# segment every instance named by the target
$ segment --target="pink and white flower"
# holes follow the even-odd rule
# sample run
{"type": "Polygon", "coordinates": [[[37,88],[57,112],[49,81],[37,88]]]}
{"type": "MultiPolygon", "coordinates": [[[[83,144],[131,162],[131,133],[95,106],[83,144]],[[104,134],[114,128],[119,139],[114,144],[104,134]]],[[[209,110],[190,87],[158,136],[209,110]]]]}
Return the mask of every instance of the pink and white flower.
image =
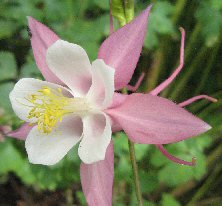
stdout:
{"type": "Polygon", "coordinates": [[[46,81],[42,81],[30,78],[22,79],[16,84],[10,95],[12,106],[18,117],[27,122],[18,130],[10,133],[11,136],[24,140],[30,162],[38,164],[51,165],[62,159],[73,146],[80,142],[78,152],[80,157],[83,162],[81,166],[81,179],[84,192],[89,205],[112,205],[112,195],[114,155],[113,144],[111,140],[112,131],[124,130],[130,139],[134,143],[155,144],[169,158],[175,161],[186,164],[186,162],[173,157],[163,148],[162,144],[178,142],[205,132],[212,127],[181,107],[201,98],[207,98],[212,101],[216,100],[207,96],[200,96],[187,102],[177,105],[171,101],[157,96],[161,91],[169,85],[182,69],[183,63],[183,55],[185,34],[182,29],[181,64],[171,76],[149,94],[136,93],[127,95],[115,92],[125,87],[131,88],[128,84],[135,70],[142,48],[147,29],[148,19],[151,7],[149,7],[131,22],[110,35],[103,43],[100,48],[98,58],[90,64],[87,54],[79,45],[69,43],[60,39],[53,31],[29,16],[29,26],[32,36],[31,41],[35,60],[46,81]]]}
{"type": "Polygon", "coordinates": [[[47,50],[46,57],[46,61],[48,66],[51,70],[67,87],[57,84],[30,78],[25,78],[18,81],[10,94],[10,99],[14,110],[18,117],[23,120],[34,125],[26,139],[25,144],[30,163],[49,165],[53,165],[62,159],[72,147],[80,141],[78,152],[81,159],[84,163],[90,164],[105,158],[106,149],[110,143],[111,137],[111,122],[109,117],[105,114],[104,110],[110,106],[113,100],[114,88],[114,69],[104,63],[103,59],[97,59],[91,65],[84,49],[77,45],[62,40],[58,40],[47,50]]]}

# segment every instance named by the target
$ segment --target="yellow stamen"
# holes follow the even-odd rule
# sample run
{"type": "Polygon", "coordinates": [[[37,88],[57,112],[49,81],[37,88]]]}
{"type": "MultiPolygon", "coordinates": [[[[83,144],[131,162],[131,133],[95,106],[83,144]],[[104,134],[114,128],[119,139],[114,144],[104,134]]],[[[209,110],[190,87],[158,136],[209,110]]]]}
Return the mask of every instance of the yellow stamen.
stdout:
{"type": "Polygon", "coordinates": [[[39,131],[44,132],[42,133],[48,134],[56,127],[59,121],[62,122],[64,116],[71,113],[80,114],[89,110],[89,106],[84,98],[69,98],[64,96],[62,92],[61,88],[55,89],[50,88],[46,86],[45,86],[35,94],[30,95],[27,100],[34,105],[33,106],[33,107],[29,113],[28,119],[33,119],[33,118],[37,119],[37,123],[39,131]]]}

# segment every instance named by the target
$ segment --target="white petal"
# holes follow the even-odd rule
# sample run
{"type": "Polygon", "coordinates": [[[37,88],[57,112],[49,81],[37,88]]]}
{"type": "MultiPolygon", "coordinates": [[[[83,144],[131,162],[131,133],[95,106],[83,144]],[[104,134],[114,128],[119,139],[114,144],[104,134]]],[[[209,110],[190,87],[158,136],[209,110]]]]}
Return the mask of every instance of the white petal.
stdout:
{"type": "Polygon", "coordinates": [[[89,164],[102,160],[104,160],[105,156],[106,150],[111,140],[112,131],[111,130],[111,125],[109,117],[103,113],[99,113],[95,114],[89,115],[82,119],[83,123],[83,138],[79,145],[78,152],[80,158],[84,163],[89,164]]]}
{"type": "Polygon", "coordinates": [[[62,40],[58,40],[47,50],[46,61],[48,65],[48,66],[58,78],[62,80],[73,92],[74,96],[80,96],[85,95],[88,91],[90,87],[91,83],[91,65],[88,57],[84,49],[78,45],[67,42],[62,40]]]}
{"type": "Polygon", "coordinates": [[[96,59],[92,64],[92,85],[87,95],[87,96],[89,100],[94,102],[99,108],[104,109],[108,107],[112,102],[113,97],[114,93],[114,78],[115,70],[111,67],[105,64],[103,60],[99,59],[96,59]]]}
{"type": "Polygon", "coordinates": [[[33,122],[31,123],[37,122],[33,119],[31,120],[27,118],[31,109],[32,109],[33,104],[26,99],[32,94],[36,94],[38,90],[40,90],[45,86],[49,87],[53,89],[61,88],[65,96],[71,96],[70,92],[65,88],[59,85],[31,78],[23,78],[16,83],[13,89],[9,95],[10,100],[14,111],[19,118],[27,122],[33,122]]]}
{"type": "Polygon", "coordinates": [[[63,120],[54,131],[47,135],[40,133],[36,125],[32,130],[31,130],[25,142],[26,150],[28,154],[29,161],[34,164],[53,165],[60,161],[77,142],[80,141],[82,133],[82,123],[81,118],[73,116],[66,116],[63,120]]]}

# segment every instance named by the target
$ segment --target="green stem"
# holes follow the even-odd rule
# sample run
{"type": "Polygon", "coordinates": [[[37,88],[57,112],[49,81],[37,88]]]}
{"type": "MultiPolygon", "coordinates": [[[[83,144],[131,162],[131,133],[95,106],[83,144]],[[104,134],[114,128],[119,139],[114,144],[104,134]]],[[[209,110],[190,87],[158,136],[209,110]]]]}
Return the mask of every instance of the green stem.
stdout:
{"type": "Polygon", "coordinates": [[[121,27],[122,27],[127,23],[126,21],[124,8],[124,4],[123,0],[112,0],[111,3],[112,15],[117,18],[121,27]]]}
{"type": "MultiPolygon", "coordinates": [[[[128,144],[129,148],[130,158],[132,166],[133,174],[134,181],[136,194],[138,203],[138,206],[143,206],[143,200],[142,196],[141,187],[139,176],[138,167],[136,159],[135,148],[134,143],[128,139],[128,144]]],[[[128,93],[126,88],[123,88],[122,91],[123,94],[127,94],[128,93]]]]}
{"type": "Polygon", "coordinates": [[[125,14],[126,22],[129,23],[132,19],[133,21],[134,15],[134,0],[124,0],[125,14]]]}
{"type": "Polygon", "coordinates": [[[162,63],[164,58],[163,51],[163,49],[161,49],[157,51],[155,55],[157,57],[154,60],[150,69],[149,75],[147,75],[147,87],[146,91],[149,92],[154,88],[157,86],[158,80],[163,67],[162,63]]]}
{"type": "Polygon", "coordinates": [[[136,159],[135,150],[135,148],[134,143],[129,140],[128,141],[129,149],[131,162],[132,166],[133,173],[135,186],[137,199],[138,201],[138,206],[143,206],[143,202],[142,195],[141,186],[139,178],[138,167],[136,159]]]}
{"type": "Polygon", "coordinates": [[[218,146],[213,150],[214,151],[209,154],[211,155],[208,155],[207,160],[207,167],[208,169],[212,169],[214,166],[214,165],[222,155],[222,144],[218,144],[220,145],[218,146]]]}
{"type": "MultiPolygon", "coordinates": [[[[141,186],[139,178],[138,166],[137,164],[135,152],[135,147],[133,142],[132,142],[128,139],[129,150],[131,163],[132,164],[133,176],[135,185],[135,189],[138,203],[138,206],[143,206],[143,201],[141,189],[141,186]]],[[[124,0],[125,12],[125,14],[127,18],[127,22],[131,21],[133,19],[134,15],[134,1],[132,0],[124,0]]],[[[122,91],[123,94],[127,94],[128,92],[126,88],[123,88],[122,91]]]]}
{"type": "Polygon", "coordinates": [[[187,3],[186,0],[178,0],[175,7],[175,9],[176,7],[175,12],[172,18],[173,25],[176,25],[179,19],[186,4],[187,3]]]}

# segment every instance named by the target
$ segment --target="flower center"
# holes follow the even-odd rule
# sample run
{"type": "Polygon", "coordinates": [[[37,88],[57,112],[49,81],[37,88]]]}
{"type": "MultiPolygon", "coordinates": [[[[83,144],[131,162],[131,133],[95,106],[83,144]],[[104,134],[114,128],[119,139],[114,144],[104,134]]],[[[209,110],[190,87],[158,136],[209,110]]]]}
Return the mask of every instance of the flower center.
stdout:
{"type": "Polygon", "coordinates": [[[89,104],[87,102],[85,98],[69,98],[63,95],[62,90],[61,88],[55,89],[50,88],[46,86],[44,86],[40,91],[39,89],[38,93],[30,95],[27,99],[29,102],[33,104],[33,105],[28,117],[30,119],[37,119],[38,130],[46,134],[47,134],[51,133],[52,129],[56,127],[58,123],[58,122],[62,122],[64,116],[68,114],[75,114],[80,115],[85,113],[90,110],[89,104]]]}

